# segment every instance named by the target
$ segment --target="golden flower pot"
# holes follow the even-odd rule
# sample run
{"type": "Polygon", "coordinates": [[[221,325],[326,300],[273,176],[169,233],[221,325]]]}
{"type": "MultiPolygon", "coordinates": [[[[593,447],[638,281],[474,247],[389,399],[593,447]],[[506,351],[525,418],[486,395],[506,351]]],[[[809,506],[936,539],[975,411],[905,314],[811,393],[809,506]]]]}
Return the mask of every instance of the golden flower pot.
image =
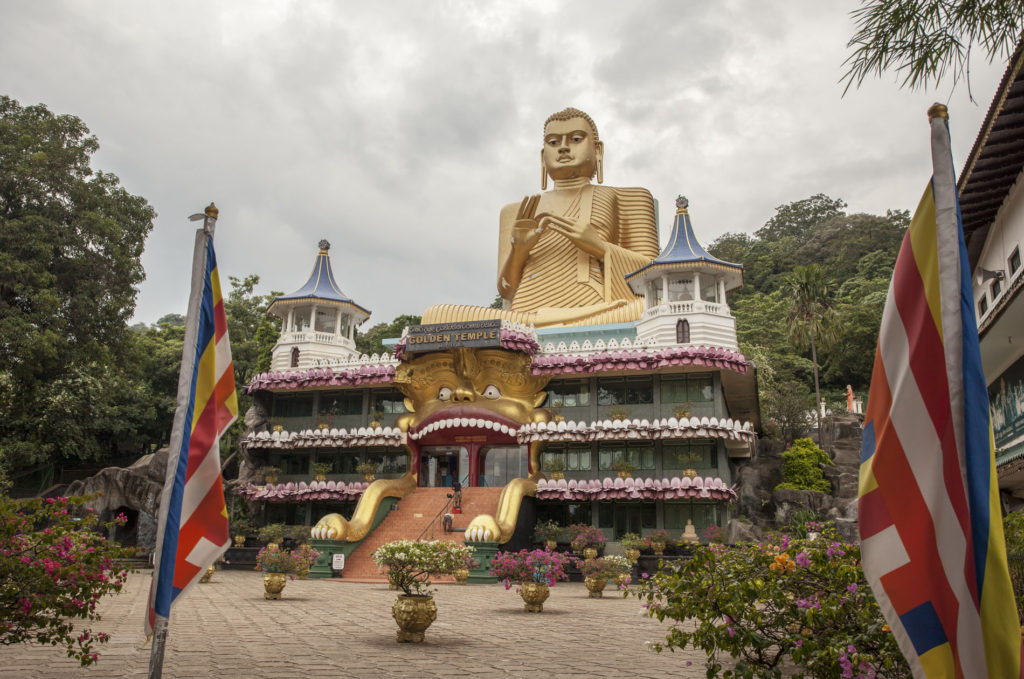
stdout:
{"type": "Polygon", "coordinates": [[[269,572],[265,572],[263,580],[264,584],[266,600],[281,600],[281,593],[285,586],[287,581],[287,576],[283,573],[269,572]]]}
{"type": "Polygon", "coordinates": [[[584,548],[583,553],[585,559],[588,560],[596,559],[599,551],[595,548],[589,547],[588,548],[584,548]]]}
{"type": "Polygon", "coordinates": [[[216,570],[215,565],[210,565],[204,573],[200,579],[200,583],[208,583],[211,579],[216,570]]]}
{"type": "Polygon", "coordinates": [[[663,555],[666,547],[666,542],[652,542],[651,545],[653,551],[655,555],[663,555]]]}
{"type": "Polygon", "coordinates": [[[530,613],[539,613],[543,611],[543,602],[549,597],[550,593],[549,587],[547,583],[539,582],[523,582],[519,589],[519,593],[524,601],[524,611],[530,613]]]}
{"type": "Polygon", "coordinates": [[[617,474],[618,478],[623,479],[627,479],[632,477],[632,472],[623,470],[622,471],[618,471],[617,474]]]}
{"type": "Polygon", "coordinates": [[[469,569],[461,568],[463,569],[457,569],[453,571],[453,575],[457,584],[462,585],[466,585],[469,575],[469,569]]]}
{"type": "Polygon", "coordinates": [[[601,578],[588,577],[583,581],[588,590],[590,598],[599,598],[603,597],[603,591],[607,583],[606,579],[601,578]]]}
{"type": "Polygon", "coordinates": [[[630,575],[625,573],[621,573],[615,577],[615,582],[617,587],[621,589],[628,586],[631,580],[630,575]]]}
{"type": "Polygon", "coordinates": [[[234,535],[234,546],[241,547],[245,546],[246,539],[246,535],[242,534],[234,535]]]}
{"type": "Polygon", "coordinates": [[[322,482],[326,481],[326,475],[324,474],[317,474],[314,476],[314,480],[318,482],[322,482]]]}
{"type": "Polygon", "coordinates": [[[362,477],[364,482],[368,482],[366,483],[372,482],[376,479],[374,474],[363,474],[362,477]]]}
{"type": "Polygon", "coordinates": [[[545,540],[545,546],[548,551],[555,551],[557,547],[557,541],[553,540],[545,540]]]}
{"type": "Polygon", "coordinates": [[[424,632],[436,618],[437,609],[432,596],[417,596],[399,595],[392,608],[393,616],[399,627],[396,638],[399,643],[421,643],[424,639],[424,632]]]}
{"type": "Polygon", "coordinates": [[[557,481],[557,480],[561,480],[565,478],[564,472],[558,471],[553,471],[555,472],[551,472],[551,479],[557,481]]]}
{"type": "Polygon", "coordinates": [[[630,548],[625,550],[625,555],[633,564],[637,564],[640,554],[640,549],[630,548]]]}

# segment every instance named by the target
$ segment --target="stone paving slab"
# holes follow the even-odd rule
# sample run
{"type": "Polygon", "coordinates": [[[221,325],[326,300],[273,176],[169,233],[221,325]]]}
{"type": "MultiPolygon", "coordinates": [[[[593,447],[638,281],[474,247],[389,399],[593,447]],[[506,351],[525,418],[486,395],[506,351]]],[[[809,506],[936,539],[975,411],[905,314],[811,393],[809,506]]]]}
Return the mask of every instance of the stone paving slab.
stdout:
{"type": "MultiPolygon", "coordinates": [[[[609,589],[603,599],[590,599],[581,583],[558,583],[540,614],[526,614],[515,590],[506,591],[502,585],[439,585],[435,598],[439,614],[422,644],[397,644],[395,638],[396,626],[389,611],[396,595],[383,584],[360,584],[336,580],[289,580],[281,601],[265,601],[259,572],[219,571],[210,583],[200,585],[179,600],[172,612],[163,676],[168,679],[234,678],[275,679],[298,677],[446,677],[543,676],[553,678],[606,677],[705,677],[703,653],[693,651],[657,654],[646,649],[645,641],[663,639],[666,625],[641,614],[640,602],[609,589]]],[[[26,644],[0,648],[0,679],[131,678],[148,676],[149,649],[142,632],[150,571],[130,575],[124,592],[102,602],[103,618],[92,629],[111,633],[112,641],[99,647],[100,661],[86,669],[65,657],[61,648],[26,644]]]]}

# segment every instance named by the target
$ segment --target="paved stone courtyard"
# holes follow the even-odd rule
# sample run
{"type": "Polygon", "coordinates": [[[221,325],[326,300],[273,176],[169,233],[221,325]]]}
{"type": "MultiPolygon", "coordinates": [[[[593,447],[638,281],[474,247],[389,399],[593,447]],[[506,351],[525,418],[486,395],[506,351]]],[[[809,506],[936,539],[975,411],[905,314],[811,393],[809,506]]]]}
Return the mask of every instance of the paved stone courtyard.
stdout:
{"type": "MultiPolygon", "coordinates": [[[[705,677],[702,652],[650,652],[644,641],[662,639],[665,625],[643,615],[636,597],[624,599],[612,589],[601,599],[589,599],[582,583],[560,583],[554,587],[541,615],[523,613],[521,597],[499,585],[439,585],[435,598],[439,613],[422,644],[397,644],[390,609],[396,595],[383,584],[359,584],[336,580],[288,581],[281,601],[265,601],[259,572],[218,571],[211,583],[199,585],[173,608],[163,676],[169,679],[205,678],[380,677],[533,676],[552,677],[705,677]]],[[[103,618],[93,629],[110,633],[113,640],[100,647],[100,661],[87,669],[65,657],[61,648],[30,645],[0,647],[0,679],[36,679],[146,677],[150,646],[143,646],[142,627],[151,572],[131,574],[124,592],[103,602],[103,618]]]]}

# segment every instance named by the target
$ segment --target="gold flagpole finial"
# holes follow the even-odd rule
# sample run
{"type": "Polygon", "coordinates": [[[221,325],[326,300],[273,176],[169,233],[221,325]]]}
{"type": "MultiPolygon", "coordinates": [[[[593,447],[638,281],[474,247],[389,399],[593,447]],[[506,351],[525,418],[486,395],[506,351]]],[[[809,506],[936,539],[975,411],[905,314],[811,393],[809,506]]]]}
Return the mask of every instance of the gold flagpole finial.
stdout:
{"type": "Polygon", "coordinates": [[[209,217],[216,219],[220,212],[213,201],[209,206],[205,208],[204,213],[209,217]]]}
{"type": "Polygon", "coordinates": [[[938,103],[934,103],[928,110],[928,117],[930,121],[937,117],[948,119],[948,109],[944,104],[938,103]]]}

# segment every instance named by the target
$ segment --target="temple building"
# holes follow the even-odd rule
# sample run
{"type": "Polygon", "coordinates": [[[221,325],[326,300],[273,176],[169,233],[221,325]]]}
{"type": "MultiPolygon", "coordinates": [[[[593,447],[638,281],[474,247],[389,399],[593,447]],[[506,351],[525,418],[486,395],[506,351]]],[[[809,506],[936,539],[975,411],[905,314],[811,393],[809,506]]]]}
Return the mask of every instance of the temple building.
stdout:
{"type": "Polygon", "coordinates": [[[1024,188],[1020,179],[1024,173],[1024,73],[1024,46],[1023,42],[1012,57],[958,181],[962,217],[972,278],[983,368],[989,393],[999,487],[1012,505],[1019,505],[1024,499],[1024,332],[1024,258],[1024,188]]]}
{"type": "Polygon", "coordinates": [[[760,427],[755,368],[740,352],[726,294],[742,285],[742,266],[713,258],[698,242],[686,200],[680,197],[667,246],[660,253],[653,197],[644,189],[601,186],[603,149],[594,122],[582,111],[567,109],[547,119],[542,156],[545,190],[551,177],[555,188],[507,206],[500,216],[498,287],[505,309],[444,305],[426,310],[423,325],[409,327],[384,355],[356,355],[353,331],[370,313],[342,293],[332,273],[327,242],[322,240],[311,279],[295,293],[275,299],[269,310],[285,322],[269,372],[256,376],[247,387],[264,416],[241,442],[252,465],[280,468],[278,479],[243,487],[241,495],[262,507],[262,521],[311,526],[321,552],[347,555],[346,577],[376,574],[368,556],[377,545],[396,538],[453,537],[496,549],[528,546],[537,521],[596,526],[613,542],[627,533],[649,534],[662,529],[677,537],[728,523],[736,495],[732,467],[751,457],[760,427]]]}

